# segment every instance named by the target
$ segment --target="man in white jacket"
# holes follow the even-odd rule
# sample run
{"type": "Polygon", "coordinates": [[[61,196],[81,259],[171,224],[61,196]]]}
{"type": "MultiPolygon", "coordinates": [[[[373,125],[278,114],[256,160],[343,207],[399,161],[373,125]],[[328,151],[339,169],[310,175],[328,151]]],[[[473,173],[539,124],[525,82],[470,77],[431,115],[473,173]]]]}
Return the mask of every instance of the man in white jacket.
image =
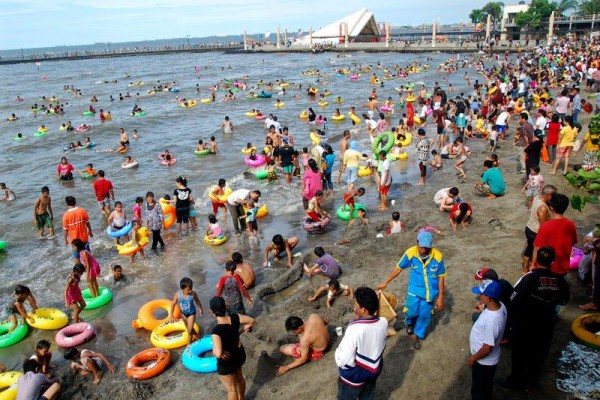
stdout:
{"type": "Polygon", "coordinates": [[[345,334],[335,353],[336,363],[339,369],[338,393],[337,400],[374,400],[376,381],[382,369],[382,358],[386,343],[386,336],[388,325],[387,319],[376,317],[379,307],[379,301],[375,291],[367,287],[358,287],[355,292],[354,310],[356,319],[347,326],[345,334]]]}

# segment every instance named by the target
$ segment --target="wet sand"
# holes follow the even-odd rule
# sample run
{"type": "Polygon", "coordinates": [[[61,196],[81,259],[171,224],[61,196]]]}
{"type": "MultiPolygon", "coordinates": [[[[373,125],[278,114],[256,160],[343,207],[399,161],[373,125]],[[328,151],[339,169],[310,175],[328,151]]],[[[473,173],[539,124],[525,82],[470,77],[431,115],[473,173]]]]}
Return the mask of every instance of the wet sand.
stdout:
{"type": "MultiPolygon", "coordinates": [[[[337,370],[334,360],[334,352],[340,340],[334,332],[335,327],[343,326],[353,319],[352,301],[341,297],[330,310],[326,308],[324,297],[312,304],[305,300],[325,279],[317,277],[308,280],[301,272],[302,261],[311,261],[314,244],[319,243],[341,261],[345,272],[341,281],[354,287],[362,285],[375,286],[383,280],[408,247],[413,245],[419,226],[432,225],[445,232],[445,236],[435,235],[434,245],[444,253],[448,273],[445,310],[437,314],[430,333],[419,351],[412,350],[401,321],[394,324],[399,334],[389,338],[384,356],[384,368],[377,385],[377,399],[464,399],[470,397],[470,369],[465,365],[469,352],[468,338],[475,299],[470,288],[475,285],[473,274],[482,267],[493,266],[501,276],[514,284],[521,274],[521,253],[524,243],[524,228],[527,218],[524,195],[520,193],[522,176],[516,174],[516,152],[508,140],[498,151],[507,189],[506,196],[491,201],[477,194],[473,188],[482,171],[481,165],[487,153],[487,141],[470,140],[473,162],[466,163],[467,179],[458,180],[450,160],[446,160],[443,170],[429,173],[428,185],[420,187],[407,183],[393,185],[389,196],[397,202],[387,212],[376,212],[376,199],[372,189],[365,202],[369,209],[370,226],[345,228],[342,222],[335,223],[350,245],[336,245],[337,235],[324,235],[301,241],[299,248],[303,256],[295,260],[293,269],[288,270],[283,263],[275,264],[272,280],[260,285],[251,292],[256,304],[248,311],[257,321],[254,331],[241,337],[249,358],[243,368],[247,381],[247,399],[333,399],[337,392],[337,370]],[[305,317],[316,311],[328,319],[332,340],[331,347],[324,358],[291,371],[279,378],[274,377],[277,365],[291,363],[278,355],[278,347],[295,339],[285,333],[284,322],[288,315],[305,317]],[[447,213],[439,212],[433,202],[435,191],[451,185],[459,186],[462,197],[474,207],[474,221],[469,228],[456,234],[450,228],[447,213]],[[376,238],[376,234],[386,226],[393,210],[399,210],[408,230],[405,234],[376,238]]],[[[115,361],[118,371],[115,376],[106,376],[97,388],[79,378],[63,377],[64,398],[81,399],[163,399],[190,396],[205,399],[224,399],[226,394],[216,374],[200,375],[188,371],[179,363],[183,349],[172,351],[172,364],[161,376],[145,382],[132,382],[123,374],[127,359],[135,353],[149,347],[148,332],[139,332],[135,335],[117,336],[99,345],[93,341],[85,348],[98,349],[115,361]]],[[[572,301],[561,310],[553,345],[538,386],[526,392],[508,391],[496,385],[495,399],[564,399],[565,395],[556,389],[556,365],[559,353],[571,337],[570,324],[581,313],[576,305],[585,302],[588,292],[572,272],[568,277],[572,293],[572,301]]],[[[597,216],[597,207],[587,206],[582,213],[569,209],[565,215],[576,222],[580,237],[589,231],[597,216]]],[[[547,182],[557,186],[560,192],[570,195],[573,191],[562,177],[550,175],[550,165],[542,163],[542,172],[547,182]]],[[[403,274],[387,287],[399,297],[398,312],[400,316],[406,291],[408,274],[403,274]]],[[[510,368],[510,348],[504,348],[496,377],[506,376],[510,368]]],[[[56,361],[62,367],[64,361],[59,354],[56,361]]],[[[516,121],[511,121],[511,140],[516,121]]],[[[582,119],[585,127],[589,117],[587,113],[582,119]]],[[[582,157],[581,153],[575,156],[575,163],[582,157]]]]}

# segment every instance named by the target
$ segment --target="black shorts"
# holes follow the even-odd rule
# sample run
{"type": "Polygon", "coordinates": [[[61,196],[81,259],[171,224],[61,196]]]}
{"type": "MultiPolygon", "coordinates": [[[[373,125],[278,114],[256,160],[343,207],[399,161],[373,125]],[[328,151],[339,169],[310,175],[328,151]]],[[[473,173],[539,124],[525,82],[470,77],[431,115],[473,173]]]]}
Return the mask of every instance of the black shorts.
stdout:
{"type": "Polygon", "coordinates": [[[248,223],[249,231],[251,232],[258,231],[258,227],[256,219],[255,221],[249,221],[248,223]]]}
{"type": "Polygon", "coordinates": [[[450,158],[448,154],[442,154],[439,156],[443,159],[448,159],[450,158]]]}
{"type": "Polygon", "coordinates": [[[246,355],[245,351],[243,347],[242,347],[235,352],[229,360],[217,359],[217,371],[219,375],[230,375],[235,374],[238,368],[242,367],[246,360],[246,355]]]}
{"type": "Polygon", "coordinates": [[[185,223],[185,224],[189,223],[189,211],[190,211],[189,207],[184,207],[186,208],[176,208],[176,222],[179,223],[185,223]]]}
{"type": "Polygon", "coordinates": [[[439,127],[438,125],[437,129],[437,133],[438,135],[442,135],[446,132],[444,132],[444,128],[443,127],[439,127]]]}
{"type": "Polygon", "coordinates": [[[279,153],[280,153],[279,147],[275,147],[273,151],[273,157],[275,158],[279,157],[279,153]]]}
{"type": "Polygon", "coordinates": [[[534,243],[537,233],[534,232],[527,227],[525,229],[525,234],[527,242],[526,246],[523,252],[523,256],[528,258],[532,258],[533,255],[534,243]]]}

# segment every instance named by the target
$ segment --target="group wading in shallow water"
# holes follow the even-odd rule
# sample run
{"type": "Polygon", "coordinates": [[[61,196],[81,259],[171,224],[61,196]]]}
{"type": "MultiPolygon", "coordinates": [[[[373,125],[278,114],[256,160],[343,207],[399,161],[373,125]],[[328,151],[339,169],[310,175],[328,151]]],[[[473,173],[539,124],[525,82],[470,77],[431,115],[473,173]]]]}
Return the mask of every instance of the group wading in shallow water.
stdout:
{"type": "MultiPolygon", "coordinates": [[[[472,399],[492,399],[496,367],[502,360],[501,343],[510,347],[511,373],[499,383],[512,390],[527,389],[539,380],[553,342],[555,307],[570,302],[567,274],[574,268],[593,282],[591,302],[581,304],[582,310],[595,311],[600,304],[600,233],[597,228],[580,244],[575,224],[565,216],[570,200],[556,189],[561,177],[553,176],[564,161],[564,174],[572,169],[574,160],[582,163],[575,169],[598,174],[599,135],[586,126],[587,116],[581,114],[583,86],[600,92],[596,41],[584,49],[564,40],[550,47],[519,54],[473,54],[440,64],[432,82],[419,82],[419,75],[431,68],[424,62],[383,66],[364,63],[303,72],[301,76],[269,82],[257,77],[219,78],[205,99],[176,98],[176,112],[190,113],[218,103],[223,120],[217,127],[202,127],[200,137],[189,135],[187,154],[168,140],[144,153],[154,110],[142,103],[145,97],[191,89],[181,82],[157,83],[144,94],[115,94],[113,100],[137,102],[127,117],[87,104],[83,116],[121,123],[117,148],[93,152],[104,157],[98,171],[80,153],[94,142],[73,140],[67,150],[48,147],[60,160],[54,176],[68,194],[55,211],[62,212],[63,239],[70,252],[64,290],[48,287],[43,305],[23,282],[15,286],[8,305],[8,334],[0,336],[0,348],[17,343],[36,325],[45,305],[64,303],[64,310],[49,309],[65,323],[59,327],[84,336],[94,330],[94,316],[85,310],[104,307],[129,284],[119,264],[109,268],[109,256],[130,256],[128,276],[149,267],[153,261],[181,251],[179,244],[200,235],[201,252],[219,251],[211,246],[226,246],[227,260],[218,257],[220,276],[213,296],[207,297],[197,270],[170,272],[169,298],[163,306],[169,317],[149,329],[151,344],[170,350],[185,347],[181,363],[191,370],[201,363],[204,372],[217,372],[229,399],[243,399],[247,388],[242,368],[248,358],[243,343],[261,323],[256,287],[266,283],[248,261],[247,245],[259,256],[265,269],[281,275],[298,268],[315,286],[299,300],[316,312],[292,315],[281,321],[279,335],[297,335],[298,342],[272,346],[278,376],[296,373],[297,368],[315,363],[322,369],[338,368],[337,399],[373,399],[389,343],[400,328],[408,334],[411,351],[431,352],[427,339],[439,314],[448,313],[446,276],[454,274],[455,256],[444,257],[445,236],[469,245],[474,227],[492,218],[481,210],[485,201],[504,211],[509,197],[522,196],[525,228],[522,257],[522,278],[513,285],[493,274],[482,274],[473,292],[478,298],[466,364],[472,372],[472,399]],[[352,250],[359,230],[404,239],[412,245],[397,249],[396,260],[382,260],[393,268],[382,282],[379,268],[355,285],[353,261],[343,256],[345,247],[352,250]],[[144,182],[144,191],[131,189],[118,174],[135,177],[140,167],[169,172],[172,192],[155,179],[144,182]],[[246,174],[240,179],[204,171],[201,179],[189,173],[205,163],[217,163],[235,159],[246,174]],[[400,325],[382,317],[384,289],[404,295],[400,325]],[[435,196],[413,204],[402,204],[408,190],[429,190],[433,181],[438,188],[435,196]],[[335,322],[349,325],[334,327],[324,313],[351,303],[354,309],[335,322]],[[282,218],[291,218],[290,204],[304,211],[291,232],[279,226],[282,218]],[[352,81],[355,98],[335,93],[345,79],[352,81]],[[410,206],[429,211],[425,221],[411,222],[410,206]],[[256,101],[276,97],[273,112],[259,110],[256,101]],[[468,85],[452,85],[447,79],[463,72],[468,85]],[[326,239],[345,228],[343,239],[335,246],[326,239]],[[233,105],[248,102],[247,115],[236,115],[233,105]],[[590,256],[573,265],[575,247],[590,256]],[[215,359],[200,356],[198,349],[207,344],[215,359]],[[232,138],[243,136],[246,147],[233,149],[232,138]],[[215,326],[210,337],[200,332],[200,324],[215,326]],[[332,116],[326,115],[328,98],[338,107],[332,116]],[[405,269],[408,274],[406,286],[394,281],[405,269]],[[85,209],[77,203],[97,202],[99,210],[85,209]],[[301,109],[299,129],[292,108],[301,109]],[[79,178],[94,180],[90,191],[79,178]],[[98,235],[97,224],[106,229],[107,235],[98,235]],[[122,168],[109,168],[117,157],[122,168]],[[176,234],[163,234],[176,224],[176,234]],[[393,80],[399,87],[380,86],[393,80]],[[79,289],[84,279],[89,289],[79,289]],[[252,127],[240,122],[247,117],[252,127]]],[[[51,397],[68,388],[43,375],[56,369],[43,357],[55,343],[41,347],[41,358],[25,361],[17,386],[17,399],[51,397]]],[[[112,362],[100,351],[65,351],[73,372],[99,383],[104,372],[116,373],[112,362]]],[[[47,169],[39,198],[34,202],[34,224],[40,238],[54,239],[54,208],[50,196],[53,170],[47,169]]],[[[0,185],[0,208],[22,203],[19,185],[25,176],[0,185]]],[[[69,116],[72,110],[54,104],[33,112],[69,116]]],[[[81,90],[66,85],[78,105],[86,103],[81,90]]],[[[38,137],[56,135],[48,123],[40,128],[38,137]]],[[[149,361],[168,368],[158,349],[149,361]]],[[[13,113],[9,123],[17,125],[28,118],[13,113]]],[[[92,135],[95,127],[82,123],[82,132],[92,135]]],[[[108,99],[95,94],[90,102],[102,104],[108,99]]],[[[20,249],[16,246],[5,254],[13,258],[20,249]]],[[[143,81],[129,84],[138,91],[143,81]]],[[[489,264],[501,264],[503,259],[493,258],[489,264]]]]}

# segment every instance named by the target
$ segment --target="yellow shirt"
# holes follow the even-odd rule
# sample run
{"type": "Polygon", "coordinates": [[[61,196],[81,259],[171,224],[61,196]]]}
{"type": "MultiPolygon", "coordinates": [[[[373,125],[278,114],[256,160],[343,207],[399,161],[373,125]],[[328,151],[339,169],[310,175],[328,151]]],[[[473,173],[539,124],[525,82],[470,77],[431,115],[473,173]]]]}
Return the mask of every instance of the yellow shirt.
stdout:
{"type": "Polygon", "coordinates": [[[343,164],[347,166],[348,167],[358,167],[359,165],[359,160],[365,160],[365,157],[360,153],[354,150],[350,149],[349,149],[345,151],[343,159],[343,164]]]}
{"type": "Polygon", "coordinates": [[[571,128],[571,127],[567,125],[562,128],[560,132],[560,137],[558,145],[559,149],[561,147],[573,147],[578,131],[576,128],[571,128]]]}
{"type": "Polygon", "coordinates": [[[600,134],[598,134],[594,135],[596,140],[598,144],[596,144],[592,143],[592,136],[590,132],[588,131],[584,138],[586,144],[585,149],[585,151],[596,152],[596,151],[600,151],[600,134]]]}

